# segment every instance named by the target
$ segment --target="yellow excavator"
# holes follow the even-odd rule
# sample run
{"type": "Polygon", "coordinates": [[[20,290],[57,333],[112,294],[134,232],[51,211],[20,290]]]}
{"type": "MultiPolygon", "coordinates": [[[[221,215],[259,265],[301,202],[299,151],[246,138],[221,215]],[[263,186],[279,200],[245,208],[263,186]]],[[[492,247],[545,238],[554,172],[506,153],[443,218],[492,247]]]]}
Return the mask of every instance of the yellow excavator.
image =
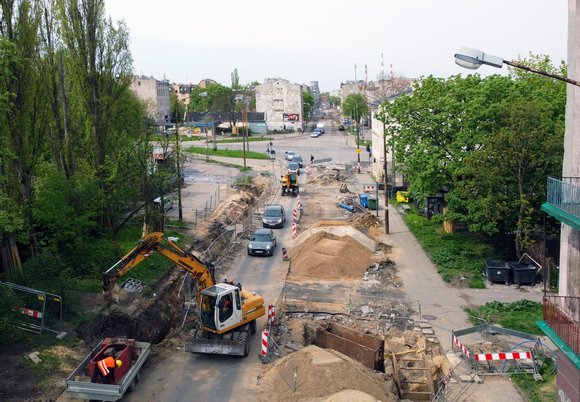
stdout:
{"type": "Polygon", "coordinates": [[[297,172],[288,170],[285,174],[281,176],[281,195],[283,196],[287,194],[294,195],[292,196],[297,196],[299,192],[299,185],[297,172]]]}
{"type": "Polygon", "coordinates": [[[103,282],[103,289],[107,294],[114,289],[117,279],[129,272],[153,253],[157,252],[183,269],[189,272],[197,285],[196,301],[199,308],[199,319],[202,327],[193,331],[191,340],[185,344],[185,351],[199,353],[220,354],[240,356],[247,356],[249,352],[249,338],[256,330],[256,320],[265,314],[264,299],[255,293],[243,290],[240,284],[235,285],[231,282],[216,283],[214,279],[214,266],[203,262],[191,252],[181,249],[176,243],[177,239],[166,237],[163,233],[155,232],[146,235],[139,241],[138,245],[104,273],[103,282]]]}

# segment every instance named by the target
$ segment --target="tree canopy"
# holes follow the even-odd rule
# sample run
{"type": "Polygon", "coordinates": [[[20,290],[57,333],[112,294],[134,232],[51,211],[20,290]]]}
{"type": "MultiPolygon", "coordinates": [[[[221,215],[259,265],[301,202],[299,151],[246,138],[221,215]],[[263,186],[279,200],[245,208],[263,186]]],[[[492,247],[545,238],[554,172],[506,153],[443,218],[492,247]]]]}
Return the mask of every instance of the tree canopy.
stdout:
{"type": "Polygon", "coordinates": [[[354,121],[359,122],[361,117],[368,115],[368,106],[366,100],[364,96],[360,94],[349,94],[346,98],[342,105],[343,115],[351,117],[354,121]]]}
{"type": "MultiPolygon", "coordinates": [[[[456,76],[445,79],[429,76],[416,83],[412,94],[382,104],[379,119],[385,123],[388,141],[394,148],[398,171],[403,173],[417,199],[422,202],[426,196],[443,193],[448,211],[447,217],[467,224],[470,230],[492,234],[507,234],[515,238],[515,251],[518,257],[530,242],[541,220],[540,206],[545,198],[546,176],[560,174],[563,151],[565,96],[565,85],[559,81],[513,70],[509,76],[490,76],[482,79],[479,75],[456,76]]],[[[525,62],[552,70],[548,57],[533,57],[525,62]]]]}

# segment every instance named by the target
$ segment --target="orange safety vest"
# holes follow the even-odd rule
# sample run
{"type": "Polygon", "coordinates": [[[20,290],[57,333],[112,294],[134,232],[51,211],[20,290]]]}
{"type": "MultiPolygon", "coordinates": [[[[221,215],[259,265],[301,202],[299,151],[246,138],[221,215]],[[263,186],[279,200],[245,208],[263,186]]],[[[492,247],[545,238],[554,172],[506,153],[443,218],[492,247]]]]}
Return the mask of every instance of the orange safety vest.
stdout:
{"type": "Polygon", "coordinates": [[[105,375],[105,377],[110,373],[109,368],[114,368],[115,366],[115,359],[112,357],[107,357],[107,358],[100,360],[97,364],[97,365],[101,372],[104,377],[105,375]]]}

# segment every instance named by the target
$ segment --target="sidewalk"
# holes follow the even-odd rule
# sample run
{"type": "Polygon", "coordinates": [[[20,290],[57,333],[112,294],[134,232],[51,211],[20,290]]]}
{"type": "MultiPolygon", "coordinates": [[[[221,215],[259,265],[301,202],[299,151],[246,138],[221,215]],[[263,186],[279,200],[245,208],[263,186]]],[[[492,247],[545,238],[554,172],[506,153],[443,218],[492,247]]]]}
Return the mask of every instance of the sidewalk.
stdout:
{"type": "MultiPolygon", "coordinates": [[[[468,319],[462,308],[473,305],[481,305],[491,301],[511,302],[524,299],[541,302],[543,294],[540,286],[520,288],[497,285],[487,289],[454,288],[445,283],[438,273],[436,267],[404,222],[401,210],[389,204],[389,218],[390,234],[382,234],[382,241],[392,246],[392,260],[397,264],[399,276],[403,283],[403,289],[411,299],[418,300],[421,307],[421,315],[432,327],[444,350],[450,352],[452,348],[451,331],[475,326],[468,319]]],[[[455,391],[448,391],[448,395],[458,391],[459,395],[453,398],[457,401],[499,401],[514,402],[526,400],[507,377],[493,376],[485,376],[483,384],[469,383],[452,384],[455,391]]],[[[384,195],[382,193],[379,206],[380,218],[384,221],[384,195]]],[[[367,179],[368,174],[357,175],[360,188],[355,189],[362,192],[362,183],[367,179]]],[[[479,334],[469,335],[469,342],[484,341],[479,334]]]]}

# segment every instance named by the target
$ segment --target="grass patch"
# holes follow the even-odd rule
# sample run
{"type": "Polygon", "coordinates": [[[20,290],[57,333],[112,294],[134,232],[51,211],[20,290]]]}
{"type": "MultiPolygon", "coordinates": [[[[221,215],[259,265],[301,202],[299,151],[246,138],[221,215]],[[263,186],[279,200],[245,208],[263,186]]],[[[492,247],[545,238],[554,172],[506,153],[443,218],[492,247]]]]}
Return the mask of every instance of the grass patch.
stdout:
{"type": "Polygon", "coordinates": [[[496,301],[489,302],[479,307],[465,309],[471,322],[476,325],[481,324],[481,319],[493,323],[499,324],[503,327],[536,335],[542,335],[541,331],[535,324],[536,321],[542,319],[542,304],[531,300],[523,299],[512,303],[504,303],[496,301]]]}
{"type": "Polygon", "coordinates": [[[543,377],[543,381],[535,381],[531,374],[511,374],[510,378],[527,398],[528,401],[533,402],[542,402],[557,401],[557,392],[556,373],[554,370],[554,362],[550,359],[546,359],[544,363],[540,368],[540,373],[543,377]]]}
{"type": "Polygon", "coordinates": [[[252,171],[252,168],[248,166],[245,167],[242,165],[237,164],[233,163],[218,161],[217,160],[209,159],[208,163],[213,163],[238,169],[242,172],[251,171],[252,171]]]}
{"type": "Polygon", "coordinates": [[[415,210],[410,210],[404,216],[407,225],[436,265],[439,273],[446,282],[451,283],[462,277],[468,277],[470,288],[485,288],[485,279],[483,275],[483,261],[493,256],[502,255],[499,251],[495,249],[490,239],[478,234],[471,233],[464,231],[457,231],[453,233],[444,233],[442,222],[436,219],[428,220],[421,215],[415,210]]]}
{"type": "Polygon", "coordinates": [[[252,181],[252,177],[248,176],[241,176],[236,179],[234,183],[237,186],[247,186],[251,185],[252,181]]]}
{"type": "MultiPolygon", "coordinates": [[[[243,158],[244,154],[243,150],[219,150],[221,149],[215,150],[211,148],[206,149],[205,147],[192,146],[186,149],[187,152],[205,155],[207,150],[208,156],[218,156],[236,158],[243,158]]],[[[249,159],[261,159],[266,160],[271,158],[263,152],[245,151],[245,157],[249,159]]]]}
{"type": "MultiPolygon", "coordinates": [[[[147,285],[152,285],[158,281],[168,270],[172,268],[174,264],[158,253],[153,253],[151,256],[144,260],[132,270],[118,280],[122,282],[129,277],[142,281],[147,285]]],[[[122,253],[127,253],[136,246],[138,241],[141,237],[141,230],[137,227],[127,227],[127,229],[120,231],[117,240],[122,253]]],[[[166,228],[165,236],[170,237],[178,237],[181,246],[188,243],[183,233],[173,228],[172,229],[166,228]]],[[[177,223],[179,221],[172,221],[172,225],[177,223]]],[[[146,287],[151,289],[151,286],[146,287]]]]}
{"type": "MultiPolygon", "coordinates": [[[[222,140],[217,140],[218,143],[234,143],[243,142],[243,137],[237,137],[239,138],[232,137],[231,138],[221,139],[222,140]]],[[[247,137],[246,140],[248,142],[272,141],[274,139],[270,137],[247,137]]]]}

